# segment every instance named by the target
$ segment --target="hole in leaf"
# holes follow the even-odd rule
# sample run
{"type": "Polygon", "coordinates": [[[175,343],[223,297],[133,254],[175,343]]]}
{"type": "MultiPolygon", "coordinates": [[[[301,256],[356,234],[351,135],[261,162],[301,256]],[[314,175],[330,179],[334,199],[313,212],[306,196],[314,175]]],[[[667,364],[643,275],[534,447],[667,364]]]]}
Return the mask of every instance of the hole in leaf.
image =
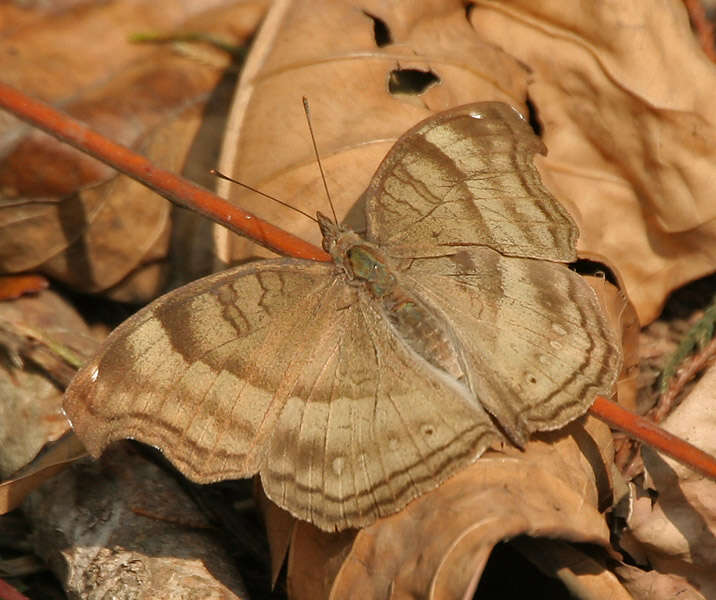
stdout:
{"type": "Polygon", "coordinates": [[[603,277],[610,283],[619,288],[619,284],[617,278],[610,268],[599,262],[586,259],[579,259],[569,265],[572,270],[582,275],[590,275],[603,277]]]}
{"type": "Polygon", "coordinates": [[[418,95],[423,94],[426,90],[440,82],[439,77],[430,70],[426,71],[415,69],[402,69],[398,68],[391,71],[388,80],[388,90],[393,95],[418,95]]]}
{"type": "Polygon", "coordinates": [[[375,42],[378,47],[383,47],[392,43],[392,37],[389,29],[386,23],[381,19],[376,16],[366,12],[363,13],[373,21],[374,36],[375,42]]]}

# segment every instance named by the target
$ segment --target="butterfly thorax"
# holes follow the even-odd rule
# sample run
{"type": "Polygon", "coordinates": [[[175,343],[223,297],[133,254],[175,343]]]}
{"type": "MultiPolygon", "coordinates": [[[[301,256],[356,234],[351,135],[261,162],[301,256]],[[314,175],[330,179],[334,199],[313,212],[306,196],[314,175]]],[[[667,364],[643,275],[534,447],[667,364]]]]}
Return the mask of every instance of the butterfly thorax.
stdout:
{"type": "Polygon", "coordinates": [[[324,237],[323,248],[332,255],[336,264],[344,271],[349,284],[363,287],[378,304],[403,341],[414,351],[430,363],[458,380],[463,378],[464,372],[461,367],[457,349],[443,319],[438,318],[433,310],[403,287],[393,269],[389,260],[378,247],[362,238],[355,232],[341,228],[319,214],[319,219],[324,237]]]}

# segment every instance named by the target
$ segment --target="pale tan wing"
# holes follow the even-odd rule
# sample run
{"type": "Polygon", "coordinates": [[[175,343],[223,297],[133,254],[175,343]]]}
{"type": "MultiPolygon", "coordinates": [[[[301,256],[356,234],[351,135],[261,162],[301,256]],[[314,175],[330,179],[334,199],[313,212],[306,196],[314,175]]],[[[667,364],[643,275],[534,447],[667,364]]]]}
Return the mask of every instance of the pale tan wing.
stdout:
{"type": "Polygon", "coordinates": [[[481,403],[497,420],[515,443],[523,446],[530,432],[557,429],[586,412],[597,394],[610,395],[621,367],[621,357],[617,341],[606,321],[593,290],[582,278],[562,265],[545,261],[506,257],[484,247],[450,257],[416,260],[403,275],[405,285],[436,309],[450,326],[459,346],[470,386],[481,403]]]}
{"type": "Polygon", "coordinates": [[[320,340],[321,358],[302,373],[276,424],[266,461],[260,472],[263,486],[269,497],[300,518],[308,520],[327,531],[367,525],[379,517],[394,513],[418,495],[434,488],[456,471],[473,462],[489,444],[503,439],[487,414],[463,386],[438,371],[405,347],[369,298],[364,297],[349,308],[339,303],[332,307],[327,305],[325,314],[332,320],[332,331],[320,340]]]}
{"type": "Polygon", "coordinates": [[[313,320],[335,278],[334,265],[292,260],[276,260],[247,265],[201,279],[157,299],[118,327],[106,340],[95,357],[77,373],[66,392],[65,409],[79,437],[95,457],[112,441],[129,437],[156,446],[188,477],[200,483],[251,476],[259,470],[275,420],[283,407],[285,391],[302,360],[309,360],[317,339],[313,320]]]}
{"type": "Polygon", "coordinates": [[[113,440],[129,437],[158,447],[179,470],[198,483],[250,476],[260,470],[265,490],[279,505],[325,529],[341,529],[366,523],[396,511],[421,492],[436,486],[452,472],[475,459],[490,442],[500,438],[488,416],[465,389],[450,381],[403,347],[374,308],[359,300],[360,289],[345,284],[331,265],[287,260],[263,261],[199,280],[155,301],[115,330],[94,359],[79,372],[67,390],[65,408],[81,440],[95,456],[113,440]]]}
{"type": "Polygon", "coordinates": [[[382,246],[392,256],[409,257],[443,255],[456,247],[487,246],[505,255],[569,262],[577,259],[574,248],[578,234],[575,224],[564,208],[546,191],[533,164],[534,153],[544,153],[543,144],[516,110],[503,103],[490,102],[467,105],[442,113],[419,124],[400,137],[381,164],[362,198],[365,202],[369,240],[382,246]]]}

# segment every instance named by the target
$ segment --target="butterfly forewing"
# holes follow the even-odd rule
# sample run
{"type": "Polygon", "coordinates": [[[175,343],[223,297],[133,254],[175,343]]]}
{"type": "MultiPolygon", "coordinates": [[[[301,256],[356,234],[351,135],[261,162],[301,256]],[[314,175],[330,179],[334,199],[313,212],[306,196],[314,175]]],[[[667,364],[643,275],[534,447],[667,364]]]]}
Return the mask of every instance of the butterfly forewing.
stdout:
{"type": "Polygon", "coordinates": [[[159,447],[180,470],[197,482],[250,476],[258,470],[272,426],[282,407],[281,396],[300,367],[296,360],[309,360],[312,340],[311,316],[334,277],[334,267],[323,264],[286,260],[255,263],[205,278],[158,299],[117,328],[105,342],[96,357],[78,373],[66,393],[65,408],[77,433],[94,456],[113,440],[130,437],[159,447]]]}
{"type": "Polygon", "coordinates": [[[544,147],[521,116],[510,106],[500,103],[481,103],[447,111],[418,125],[401,137],[383,161],[363,196],[368,226],[368,239],[382,246],[390,255],[398,257],[435,256],[458,246],[487,246],[505,255],[537,258],[567,262],[576,259],[574,248],[578,232],[569,214],[545,189],[533,164],[534,154],[544,152],[544,147]]]}

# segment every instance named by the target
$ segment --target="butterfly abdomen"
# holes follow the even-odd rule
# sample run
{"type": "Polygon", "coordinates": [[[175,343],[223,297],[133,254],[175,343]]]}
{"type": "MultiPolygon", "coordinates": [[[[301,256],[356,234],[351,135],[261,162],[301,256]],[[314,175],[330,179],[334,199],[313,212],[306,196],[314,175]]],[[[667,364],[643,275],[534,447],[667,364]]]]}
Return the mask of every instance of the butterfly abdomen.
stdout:
{"type": "Polygon", "coordinates": [[[390,293],[382,298],[383,307],[386,315],[400,336],[410,348],[431,364],[444,371],[459,381],[465,376],[460,364],[457,352],[446,331],[441,326],[441,322],[432,314],[430,310],[397,286],[390,293]]]}

